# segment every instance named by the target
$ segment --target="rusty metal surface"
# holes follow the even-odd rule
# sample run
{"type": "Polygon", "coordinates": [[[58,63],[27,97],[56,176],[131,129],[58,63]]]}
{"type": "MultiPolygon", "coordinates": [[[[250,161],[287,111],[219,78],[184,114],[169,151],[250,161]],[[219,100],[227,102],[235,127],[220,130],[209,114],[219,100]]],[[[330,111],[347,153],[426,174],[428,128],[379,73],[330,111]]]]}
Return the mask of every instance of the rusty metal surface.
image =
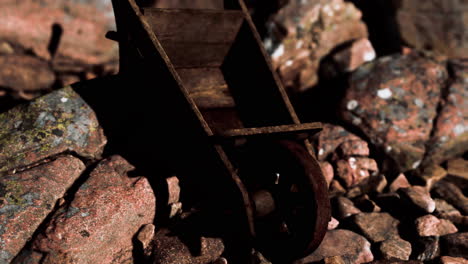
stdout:
{"type": "MultiPolygon", "coordinates": [[[[224,1],[224,11],[220,5],[206,9],[182,9],[177,6],[156,6],[169,8],[140,8],[134,0],[113,0],[118,33],[108,35],[120,43],[121,73],[142,86],[138,89],[157,89],[152,93],[157,95],[154,102],[144,98],[146,110],[153,106],[155,122],[161,126],[155,135],[171,143],[178,169],[194,176],[189,181],[200,186],[203,178],[194,177],[203,174],[212,179],[219,178],[230,179],[236,191],[226,190],[231,196],[229,204],[236,207],[234,211],[239,212],[239,227],[245,229],[238,236],[247,235],[245,245],[248,249],[255,241],[257,247],[265,250],[272,259],[290,260],[301,257],[318,247],[325,233],[330,215],[330,211],[326,184],[309,142],[302,137],[293,137],[301,134],[316,133],[322,126],[318,123],[301,124],[281,83],[273,70],[243,0],[224,1]],[[259,189],[242,175],[244,163],[244,147],[253,145],[264,147],[254,159],[258,164],[248,165],[250,169],[256,166],[266,171],[277,169],[290,177],[281,177],[273,184],[274,190],[259,189]],[[293,230],[294,235],[268,239],[268,231],[276,235],[277,219],[274,225],[263,222],[268,215],[274,215],[293,230]],[[237,145],[227,142],[210,140],[214,137],[243,138],[242,144],[237,145]],[[282,248],[283,256],[276,256],[277,248],[282,248]],[[292,214],[298,208],[303,208],[299,215],[292,214]],[[293,138],[297,141],[286,140],[293,138]]],[[[264,184],[260,175],[253,174],[251,178],[260,180],[260,185],[264,184]]]]}

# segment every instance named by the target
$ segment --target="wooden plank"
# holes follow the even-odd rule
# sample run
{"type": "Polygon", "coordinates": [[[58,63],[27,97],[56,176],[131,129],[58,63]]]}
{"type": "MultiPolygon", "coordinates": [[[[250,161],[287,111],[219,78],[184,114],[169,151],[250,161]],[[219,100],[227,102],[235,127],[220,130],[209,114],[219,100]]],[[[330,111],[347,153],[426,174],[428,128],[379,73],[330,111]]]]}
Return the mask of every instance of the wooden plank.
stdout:
{"type": "Polygon", "coordinates": [[[175,68],[206,67],[220,67],[234,40],[244,19],[244,15],[241,11],[229,10],[228,11],[210,10],[170,9],[144,8],[143,12],[152,29],[168,55],[175,68]]]}
{"type": "Polygon", "coordinates": [[[235,102],[224,79],[224,76],[219,68],[179,68],[177,71],[190,95],[200,109],[227,108],[231,108],[235,107],[235,102]]]}

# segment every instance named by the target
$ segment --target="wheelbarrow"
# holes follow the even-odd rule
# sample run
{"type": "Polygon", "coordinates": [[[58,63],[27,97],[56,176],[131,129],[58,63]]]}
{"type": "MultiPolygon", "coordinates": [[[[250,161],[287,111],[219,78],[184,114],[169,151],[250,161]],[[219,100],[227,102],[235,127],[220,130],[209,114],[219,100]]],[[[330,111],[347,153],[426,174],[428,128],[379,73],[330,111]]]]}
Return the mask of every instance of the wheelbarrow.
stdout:
{"type": "Polygon", "coordinates": [[[321,123],[301,123],[278,77],[274,71],[244,2],[240,0],[220,1],[212,0],[203,5],[196,1],[177,1],[178,5],[169,3],[145,6],[133,0],[112,0],[118,32],[109,32],[107,37],[119,41],[120,55],[120,72],[147,89],[154,90],[160,103],[154,103],[155,123],[176,151],[180,167],[198,179],[200,168],[207,174],[228,179],[235,191],[225,190],[236,197],[239,226],[244,227],[247,235],[246,245],[250,245],[261,251],[266,257],[279,262],[288,262],[308,255],[318,247],[325,234],[330,217],[330,206],[326,183],[309,141],[309,136],[321,130],[321,123]],[[185,147],[188,142],[194,143],[196,147],[185,147]]]}

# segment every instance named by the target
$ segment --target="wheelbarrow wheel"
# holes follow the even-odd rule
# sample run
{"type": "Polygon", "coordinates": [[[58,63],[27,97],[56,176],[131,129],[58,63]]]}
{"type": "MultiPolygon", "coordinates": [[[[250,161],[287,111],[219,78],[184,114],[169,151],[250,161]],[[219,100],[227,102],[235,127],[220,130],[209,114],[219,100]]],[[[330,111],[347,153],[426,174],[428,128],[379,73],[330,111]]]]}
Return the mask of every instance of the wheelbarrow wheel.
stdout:
{"type": "Polygon", "coordinates": [[[255,209],[255,215],[256,247],[268,258],[277,263],[286,262],[306,256],[315,250],[323,239],[330,219],[330,206],[327,186],[319,165],[315,158],[308,153],[303,146],[293,141],[285,140],[281,141],[257,143],[247,147],[245,158],[241,164],[239,174],[247,189],[255,209]]]}

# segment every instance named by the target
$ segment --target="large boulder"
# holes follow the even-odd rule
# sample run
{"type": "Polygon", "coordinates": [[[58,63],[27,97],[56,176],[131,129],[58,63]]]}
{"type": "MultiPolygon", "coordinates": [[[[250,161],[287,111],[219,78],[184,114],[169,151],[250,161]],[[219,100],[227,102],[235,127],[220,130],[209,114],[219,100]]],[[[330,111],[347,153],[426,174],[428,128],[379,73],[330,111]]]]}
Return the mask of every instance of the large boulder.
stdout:
{"type": "Polygon", "coordinates": [[[15,169],[36,163],[48,157],[67,152],[74,152],[83,158],[95,159],[99,158],[106,143],[106,138],[94,112],[71,87],[66,87],[36,99],[28,104],[18,106],[5,113],[0,114],[0,174],[4,173],[9,170],[15,169]]]}
{"type": "Polygon", "coordinates": [[[72,185],[85,169],[84,164],[78,159],[71,156],[62,156],[53,161],[33,168],[25,171],[11,174],[0,177],[0,263],[5,263],[9,262],[13,259],[32,237],[35,231],[53,209],[56,203],[72,185]]]}
{"type": "Polygon", "coordinates": [[[90,173],[89,177],[80,187],[73,196],[73,200],[68,203],[64,203],[51,217],[45,228],[32,242],[31,248],[25,249],[17,258],[15,263],[23,263],[27,260],[31,263],[102,263],[132,263],[133,238],[141,227],[154,221],[155,213],[155,197],[152,189],[146,178],[140,177],[128,177],[127,172],[135,168],[120,156],[113,156],[97,164],[96,168],[90,173]]]}
{"type": "Polygon", "coordinates": [[[117,47],[116,43],[105,38],[106,32],[115,28],[111,1],[99,0],[58,0],[27,1],[3,0],[0,12],[2,19],[0,26],[0,35],[2,39],[30,51],[39,57],[48,60],[54,55],[54,64],[71,64],[81,63],[89,65],[102,64],[116,58],[117,52],[117,47]]]}
{"type": "Polygon", "coordinates": [[[453,58],[468,58],[468,32],[466,29],[468,26],[468,21],[466,18],[468,15],[468,4],[466,1],[452,0],[427,0],[423,1],[405,0],[399,0],[400,5],[397,9],[397,14],[396,19],[398,23],[401,35],[404,41],[418,49],[430,49],[453,58]]]}
{"type": "Polygon", "coordinates": [[[426,150],[426,144],[430,139],[434,120],[437,114],[437,109],[441,96],[441,90],[448,77],[447,71],[443,64],[433,59],[413,53],[407,55],[396,55],[389,57],[384,57],[362,66],[351,75],[350,86],[347,90],[341,104],[341,116],[347,122],[360,130],[379,148],[395,161],[400,171],[405,171],[418,168],[424,157],[426,150]]]}

